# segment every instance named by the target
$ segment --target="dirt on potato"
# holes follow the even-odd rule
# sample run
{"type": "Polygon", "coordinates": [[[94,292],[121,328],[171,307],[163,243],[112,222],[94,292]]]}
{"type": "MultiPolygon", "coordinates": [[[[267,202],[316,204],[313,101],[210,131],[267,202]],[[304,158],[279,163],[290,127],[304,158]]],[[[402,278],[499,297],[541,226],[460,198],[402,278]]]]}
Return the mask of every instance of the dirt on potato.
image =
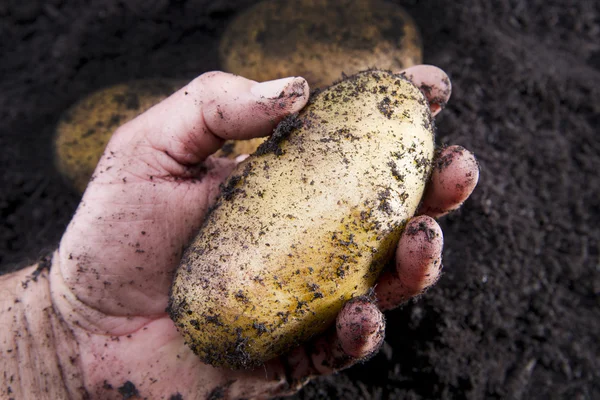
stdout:
{"type": "Polygon", "coordinates": [[[404,226],[417,209],[430,171],[434,153],[434,137],[429,106],[423,93],[403,75],[379,70],[368,70],[352,76],[314,96],[312,102],[298,114],[284,119],[274,131],[271,138],[237,168],[222,186],[221,194],[202,228],[186,250],[176,272],[170,295],[169,314],[186,341],[201,360],[217,367],[240,368],[259,367],[265,362],[292,349],[330,327],[346,300],[367,293],[374,285],[378,275],[392,257],[404,226]],[[207,314],[217,317],[219,324],[199,324],[207,314]],[[400,183],[394,169],[402,170],[406,177],[400,183]],[[387,103],[386,113],[378,113],[380,102],[387,103]],[[281,321],[280,314],[289,316],[289,322],[281,321]],[[390,160],[390,149],[395,150],[394,162],[390,160]],[[227,291],[219,289],[227,281],[227,291]]]}
{"type": "MultiPolygon", "coordinates": [[[[452,79],[453,95],[437,122],[437,141],[447,144],[460,144],[476,153],[481,167],[480,185],[460,211],[440,221],[445,233],[444,273],[438,284],[416,301],[387,314],[386,342],[378,355],[365,364],[330,377],[316,379],[293,399],[600,399],[600,346],[596,337],[600,329],[600,228],[597,223],[600,218],[600,141],[597,133],[600,117],[600,4],[586,0],[517,2],[513,0],[454,2],[439,0],[399,1],[416,20],[424,40],[424,62],[442,67],[452,79]]],[[[256,3],[252,0],[97,1],[84,3],[73,0],[19,1],[0,2],[0,267],[4,273],[24,266],[55,248],[80,198],[62,182],[52,162],[52,133],[61,113],[83,96],[95,90],[124,81],[160,77],[190,79],[205,71],[218,69],[218,38],[238,10],[256,3]]]]}

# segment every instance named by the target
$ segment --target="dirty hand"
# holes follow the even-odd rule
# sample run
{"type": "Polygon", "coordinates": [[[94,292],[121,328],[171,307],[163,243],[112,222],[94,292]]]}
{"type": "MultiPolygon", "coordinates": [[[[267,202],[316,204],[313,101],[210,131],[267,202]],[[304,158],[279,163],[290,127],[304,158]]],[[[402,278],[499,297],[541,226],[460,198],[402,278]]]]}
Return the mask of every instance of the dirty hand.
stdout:
{"type": "MultiPolygon", "coordinates": [[[[35,282],[31,278],[33,267],[17,276],[0,277],[0,289],[8,293],[1,301],[0,321],[13,321],[14,331],[2,330],[0,354],[8,360],[3,364],[5,385],[0,387],[0,393],[25,398],[50,392],[54,398],[81,397],[122,399],[138,395],[144,398],[262,398],[289,393],[299,389],[311,377],[347,367],[375,353],[383,341],[384,319],[379,309],[391,309],[423,291],[437,280],[441,266],[442,233],[434,218],[457,208],[470,194],[478,179],[478,167],[471,153],[455,145],[440,151],[419,215],[410,221],[397,247],[395,270],[385,271],[375,289],[378,302],[351,302],[341,311],[335,328],[307,346],[298,348],[254,371],[233,371],[214,368],[201,362],[188,348],[165,312],[172,278],[186,244],[192,239],[219,192],[219,186],[235,167],[236,161],[211,157],[227,139],[245,139],[268,135],[281,119],[304,108],[309,96],[308,84],[300,77],[260,83],[220,72],[204,74],[160,104],[116,130],[53,259],[50,272],[38,268],[35,282]],[[25,326],[27,333],[14,338],[18,326],[25,326]]],[[[405,74],[422,88],[436,114],[451,94],[447,76],[437,68],[422,66],[409,68],[405,74]]]]}

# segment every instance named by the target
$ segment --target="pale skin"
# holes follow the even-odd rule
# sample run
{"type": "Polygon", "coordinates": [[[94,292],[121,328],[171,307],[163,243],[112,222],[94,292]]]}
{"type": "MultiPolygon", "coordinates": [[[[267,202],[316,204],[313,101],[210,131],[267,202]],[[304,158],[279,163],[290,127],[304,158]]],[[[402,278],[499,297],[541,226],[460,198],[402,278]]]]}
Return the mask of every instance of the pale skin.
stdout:
{"type": "MultiPolygon", "coordinates": [[[[295,392],[312,377],[335,372],[371,356],[381,346],[385,321],[380,310],[390,309],[423,292],[437,280],[441,269],[442,233],[435,219],[460,206],[468,197],[478,181],[478,166],[472,154],[458,146],[441,149],[418,216],[410,221],[397,247],[395,267],[383,273],[375,289],[376,301],[361,300],[347,305],[340,313],[336,324],[327,333],[255,370],[235,371],[214,368],[201,362],[186,345],[165,311],[172,277],[185,246],[193,237],[219,192],[219,186],[236,165],[235,161],[210,157],[228,139],[245,139],[268,135],[280,119],[303,108],[309,97],[308,86],[302,77],[261,83],[216,71],[201,76],[163,102],[116,131],[56,252],[43,263],[0,278],[0,398],[85,398],[122,399],[124,394],[154,399],[203,399],[221,395],[217,398],[266,398],[295,392]]],[[[448,77],[435,67],[417,66],[404,71],[413,82],[421,83],[436,115],[451,95],[448,77]]]]}

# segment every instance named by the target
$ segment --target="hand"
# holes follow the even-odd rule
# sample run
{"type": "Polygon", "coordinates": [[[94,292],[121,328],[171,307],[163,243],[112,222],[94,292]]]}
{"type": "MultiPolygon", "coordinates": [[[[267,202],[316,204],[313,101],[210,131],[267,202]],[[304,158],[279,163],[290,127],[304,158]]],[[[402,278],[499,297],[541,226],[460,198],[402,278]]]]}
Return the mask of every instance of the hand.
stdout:
{"type": "MultiPolygon", "coordinates": [[[[188,348],[165,312],[172,277],[185,247],[198,230],[208,209],[217,197],[220,185],[237,164],[233,160],[210,157],[228,139],[247,139],[269,134],[282,118],[303,108],[309,98],[308,86],[303,78],[291,78],[262,83],[219,72],[212,72],[201,76],[173,95],[115,132],[53,259],[50,275],[50,286],[53,305],[71,332],[77,347],[71,362],[81,372],[77,377],[64,377],[71,388],[78,386],[93,398],[121,398],[138,393],[144,398],[211,398],[268,397],[296,391],[313,376],[330,373],[364,359],[377,350],[383,341],[384,320],[378,308],[389,309],[420,293],[437,280],[441,267],[442,232],[433,218],[458,207],[469,195],[478,180],[478,167],[472,155],[460,147],[449,147],[441,151],[423,202],[420,216],[410,221],[398,246],[395,271],[386,271],[376,287],[377,304],[364,299],[351,302],[340,313],[335,329],[306,346],[298,348],[254,371],[233,371],[214,368],[201,362],[188,348]]],[[[451,90],[446,75],[436,68],[419,66],[405,71],[410,78],[424,88],[435,114],[448,99],[451,90]]]]}

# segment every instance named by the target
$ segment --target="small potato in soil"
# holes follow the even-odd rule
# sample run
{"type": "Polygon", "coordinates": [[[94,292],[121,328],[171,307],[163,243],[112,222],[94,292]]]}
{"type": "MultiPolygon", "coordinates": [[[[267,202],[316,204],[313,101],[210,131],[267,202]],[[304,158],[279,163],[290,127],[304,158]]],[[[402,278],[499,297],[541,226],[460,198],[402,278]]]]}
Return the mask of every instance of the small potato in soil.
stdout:
{"type": "Polygon", "coordinates": [[[62,115],[56,129],[54,142],[55,148],[55,162],[60,172],[75,189],[81,193],[84,191],[111,136],[118,127],[133,119],[164,99],[185,84],[177,80],[158,80],[144,80],[115,85],[95,92],[87,96],[74,105],[62,115]]]}
{"type": "Polygon", "coordinates": [[[176,273],[170,297],[169,314],[193,351],[205,362],[220,367],[244,368],[257,366],[322,332],[333,323],[342,306],[349,300],[367,293],[376,280],[385,263],[392,257],[404,226],[416,211],[429,175],[434,151],[434,130],[429,105],[421,91],[403,76],[384,71],[369,70],[348,78],[316,95],[302,112],[281,122],[271,137],[252,155],[240,164],[223,186],[221,194],[200,231],[187,250],[176,273]]]}
{"type": "Polygon", "coordinates": [[[303,76],[312,88],[322,87],[333,83],[343,73],[350,75],[375,66],[396,71],[421,63],[423,50],[419,31],[414,21],[403,8],[386,0],[291,0],[281,1],[265,0],[243,12],[230,23],[221,40],[219,52],[222,67],[226,71],[260,81],[264,81],[291,76],[303,76]]]}

